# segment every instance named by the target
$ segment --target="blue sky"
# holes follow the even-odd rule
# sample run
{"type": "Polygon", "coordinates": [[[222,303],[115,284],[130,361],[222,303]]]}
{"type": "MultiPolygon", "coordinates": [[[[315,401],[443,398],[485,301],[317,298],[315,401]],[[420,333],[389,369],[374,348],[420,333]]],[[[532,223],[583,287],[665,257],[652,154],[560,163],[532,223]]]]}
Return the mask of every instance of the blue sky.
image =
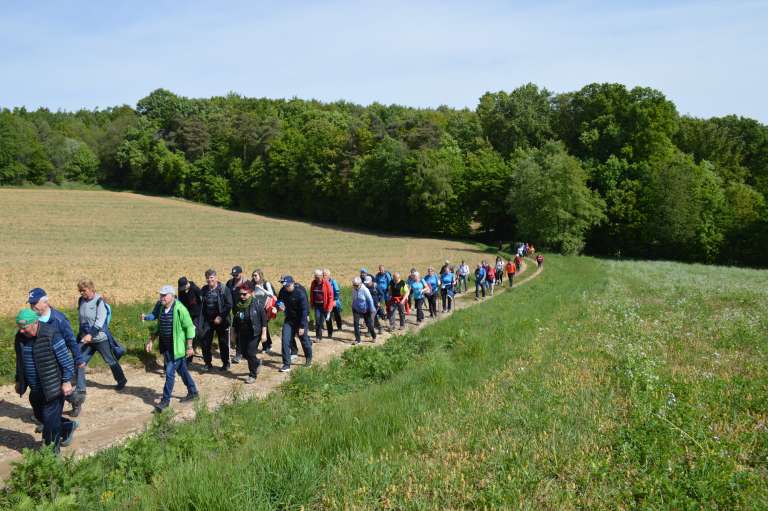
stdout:
{"type": "Polygon", "coordinates": [[[249,96],[314,98],[327,101],[341,99],[366,104],[374,101],[419,106],[473,107],[485,91],[510,90],[529,81],[557,92],[576,90],[589,83],[607,81],[658,88],[677,104],[680,113],[704,117],[734,113],[768,122],[768,101],[764,94],[768,81],[768,1],[612,1],[443,2],[421,1],[354,2],[246,1],[214,2],[174,1],[2,1],[0,7],[0,105],[71,109],[131,104],[160,86],[190,97],[208,97],[233,91],[249,96]]]}

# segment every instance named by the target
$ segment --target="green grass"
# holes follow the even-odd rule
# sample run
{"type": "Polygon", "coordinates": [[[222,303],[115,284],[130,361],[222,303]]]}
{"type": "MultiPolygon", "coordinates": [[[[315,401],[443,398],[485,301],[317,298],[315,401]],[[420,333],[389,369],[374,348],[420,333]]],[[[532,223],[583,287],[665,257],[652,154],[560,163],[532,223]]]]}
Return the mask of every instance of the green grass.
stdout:
{"type": "Polygon", "coordinates": [[[349,350],[329,365],[295,373],[281,392],[261,401],[239,401],[187,423],[172,426],[167,415],[158,418],[147,433],[79,463],[30,454],[14,473],[5,497],[7,507],[44,501],[56,498],[61,507],[128,509],[382,509],[502,508],[549,509],[756,509],[768,507],[766,412],[767,408],[768,272],[664,263],[616,262],[548,256],[544,275],[525,286],[424,329],[420,334],[400,336],[377,348],[349,350]]]}

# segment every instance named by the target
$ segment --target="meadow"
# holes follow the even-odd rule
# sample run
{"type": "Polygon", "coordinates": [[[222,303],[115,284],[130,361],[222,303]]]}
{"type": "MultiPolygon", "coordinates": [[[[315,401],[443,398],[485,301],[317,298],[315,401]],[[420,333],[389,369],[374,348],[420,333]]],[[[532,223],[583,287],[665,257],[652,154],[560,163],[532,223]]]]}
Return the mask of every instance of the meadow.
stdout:
{"type": "Polygon", "coordinates": [[[148,431],[123,445],[78,462],[54,459],[45,454],[29,454],[13,474],[0,505],[25,508],[49,502],[61,509],[692,509],[768,509],[767,346],[768,272],[670,263],[616,262],[585,258],[549,256],[544,274],[529,284],[411,334],[400,336],[377,348],[349,350],[328,365],[296,373],[279,391],[264,400],[243,400],[237,396],[215,413],[201,412],[193,423],[173,424],[168,416],[159,417],[148,431]]]}

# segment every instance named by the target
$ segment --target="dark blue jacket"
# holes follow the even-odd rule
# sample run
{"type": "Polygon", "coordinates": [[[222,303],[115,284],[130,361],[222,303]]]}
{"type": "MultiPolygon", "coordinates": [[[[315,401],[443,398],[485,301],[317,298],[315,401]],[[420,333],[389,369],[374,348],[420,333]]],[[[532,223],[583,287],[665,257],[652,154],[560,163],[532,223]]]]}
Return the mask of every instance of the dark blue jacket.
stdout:
{"type": "Polygon", "coordinates": [[[51,307],[51,314],[48,323],[58,330],[59,333],[64,340],[67,347],[70,351],[76,365],[78,365],[84,361],[81,352],[80,347],[70,323],[67,317],[60,311],[51,307]]]}
{"type": "Polygon", "coordinates": [[[308,324],[309,303],[306,289],[296,282],[293,292],[288,292],[285,287],[281,288],[277,296],[277,300],[284,303],[285,307],[285,322],[298,326],[306,329],[308,324]]]}

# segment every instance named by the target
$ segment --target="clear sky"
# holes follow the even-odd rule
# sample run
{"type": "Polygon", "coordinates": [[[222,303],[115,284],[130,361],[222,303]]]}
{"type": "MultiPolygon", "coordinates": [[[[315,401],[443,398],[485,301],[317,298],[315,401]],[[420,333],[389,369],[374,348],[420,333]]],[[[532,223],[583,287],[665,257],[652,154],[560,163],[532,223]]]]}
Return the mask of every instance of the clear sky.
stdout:
{"type": "Polygon", "coordinates": [[[589,83],[607,81],[658,88],[674,101],[681,113],[704,117],[734,113],[768,122],[768,1],[502,1],[263,1],[29,1],[3,0],[0,4],[0,105],[73,109],[131,104],[160,86],[189,97],[208,97],[233,91],[247,96],[312,98],[328,101],[340,99],[366,104],[374,101],[419,106],[474,107],[485,91],[510,90],[529,81],[556,92],[576,90],[589,83]]]}

